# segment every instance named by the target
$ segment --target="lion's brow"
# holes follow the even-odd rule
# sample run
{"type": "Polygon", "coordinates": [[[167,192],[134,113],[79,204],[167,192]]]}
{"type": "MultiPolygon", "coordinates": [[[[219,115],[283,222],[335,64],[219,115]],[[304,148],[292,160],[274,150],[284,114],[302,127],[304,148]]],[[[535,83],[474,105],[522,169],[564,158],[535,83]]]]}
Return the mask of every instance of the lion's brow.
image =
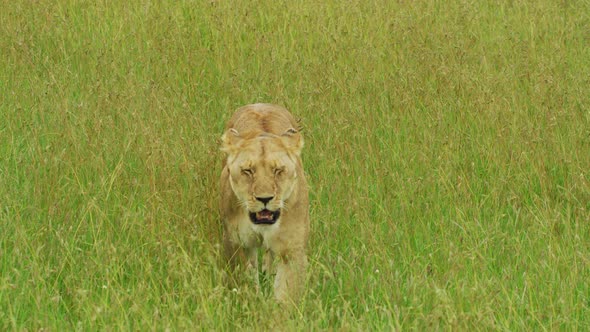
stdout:
{"type": "Polygon", "coordinates": [[[265,155],[265,142],[264,140],[260,140],[261,148],[261,157],[264,157],[265,155]]]}

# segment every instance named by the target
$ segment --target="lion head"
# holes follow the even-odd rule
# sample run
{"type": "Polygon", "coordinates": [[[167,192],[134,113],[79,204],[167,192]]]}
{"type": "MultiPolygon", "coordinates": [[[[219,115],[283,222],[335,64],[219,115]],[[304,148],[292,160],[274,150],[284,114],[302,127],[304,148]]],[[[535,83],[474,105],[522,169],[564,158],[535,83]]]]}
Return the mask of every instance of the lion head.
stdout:
{"type": "Polygon", "coordinates": [[[246,209],[252,223],[262,225],[273,225],[279,220],[282,210],[288,209],[288,201],[297,184],[299,158],[303,144],[303,138],[294,128],[290,128],[281,135],[276,135],[268,133],[240,133],[234,129],[230,129],[222,136],[222,149],[227,155],[227,165],[230,185],[241,206],[246,209]]]}

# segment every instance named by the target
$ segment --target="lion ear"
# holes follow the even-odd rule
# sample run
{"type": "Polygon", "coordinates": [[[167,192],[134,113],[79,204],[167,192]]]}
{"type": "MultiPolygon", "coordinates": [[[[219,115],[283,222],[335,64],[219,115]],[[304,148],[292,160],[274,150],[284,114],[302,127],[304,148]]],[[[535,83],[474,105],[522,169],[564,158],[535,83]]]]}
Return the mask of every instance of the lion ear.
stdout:
{"type": "Polygon", "coordinates": [[[294,128],[288,128],[281,136],[281,137],[291,152],[298,156],[301,155],[301,152],[304,145],[304,141],[302,135],[294,128]]]}
{"type": "Polygon", "coordinates": [[[240,134],[239,133],[236,129],[232,128],[231,128],[225,132],[222,136],[221,140],[222,142],[221,147],[221,151],[222,151],[228,154],[231,154],[236,150],[237,146],[237,142],[240,138],[240,134]]]}

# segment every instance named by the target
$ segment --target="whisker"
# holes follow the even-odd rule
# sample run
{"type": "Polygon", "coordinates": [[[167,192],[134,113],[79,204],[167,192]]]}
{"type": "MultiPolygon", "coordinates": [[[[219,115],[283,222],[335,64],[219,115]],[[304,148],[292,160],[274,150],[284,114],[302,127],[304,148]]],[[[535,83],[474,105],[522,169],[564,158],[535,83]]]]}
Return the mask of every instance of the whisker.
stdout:
{"type": "Polygon", "coordinates": [[[287,202],[283,202],[282,204],[282,208],[284,211],[288,211],[289,209],[289,204],[287,202]]]}
{"type": "Polygon", "coordinates": [[[247,202],[246,202],[242,200],[238,200],[238,205],[243,208],[247,208],[247,202]]]}

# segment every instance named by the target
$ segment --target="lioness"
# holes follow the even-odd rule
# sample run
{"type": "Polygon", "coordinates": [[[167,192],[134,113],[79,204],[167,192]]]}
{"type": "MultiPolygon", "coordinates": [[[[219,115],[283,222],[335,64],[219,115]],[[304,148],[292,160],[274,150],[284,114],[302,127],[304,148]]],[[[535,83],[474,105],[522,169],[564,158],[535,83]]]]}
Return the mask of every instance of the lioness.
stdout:
{"type": "Polygon", "coordinates": [[[227,155],[220,178],[221,190],[220,214],[224,224],[224,244],[225,254],[233,271],[239,265],[252,269],[258,269],[257,248],[262,247],[266,249],[263,261],[263,270],[270,274],[275,255],[279,258],[277,273],[274,282],[274,295],[279,302],[284,303],[295,301],[301,296],[307,262],[306,251],[309,231],[308,190],[300,156],[303,145],[303,138],[298,129],[298,124],[285,108],[269,104],[254,104],[239,108],[229,121],[222,137],[222,149],[227,155]]]}

